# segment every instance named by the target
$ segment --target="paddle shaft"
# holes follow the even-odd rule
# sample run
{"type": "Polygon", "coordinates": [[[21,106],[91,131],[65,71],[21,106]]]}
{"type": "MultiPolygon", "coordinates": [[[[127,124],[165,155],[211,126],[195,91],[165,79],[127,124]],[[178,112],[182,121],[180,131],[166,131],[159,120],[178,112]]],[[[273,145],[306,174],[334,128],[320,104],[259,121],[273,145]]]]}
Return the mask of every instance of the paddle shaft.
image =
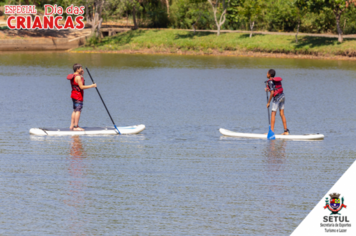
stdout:
{"type": "MultiPolygon", "coordinates": [[[[267,106],[268,115],[269,125],[271,125],[270,118],[269,106],[268,108],[267,106]]],[[[268,96],[268,91],[266,91],[267,99],[267,104],[269,99],[268,96]]]]}
{"type": "MultiPolygon", "coordinates": [[[[97,87],[96,86],[96,90],[106,110],[115,128],[118,132],[120,134],[121,134],[116,125],[113,119],[112,118],[112,117],[103,99],[102,98],[102,97],[97,87]]],[[[87,72],[91,79],[93,84],[95,83],[90,73],[88,68],[86,67],[87,72]]]]}

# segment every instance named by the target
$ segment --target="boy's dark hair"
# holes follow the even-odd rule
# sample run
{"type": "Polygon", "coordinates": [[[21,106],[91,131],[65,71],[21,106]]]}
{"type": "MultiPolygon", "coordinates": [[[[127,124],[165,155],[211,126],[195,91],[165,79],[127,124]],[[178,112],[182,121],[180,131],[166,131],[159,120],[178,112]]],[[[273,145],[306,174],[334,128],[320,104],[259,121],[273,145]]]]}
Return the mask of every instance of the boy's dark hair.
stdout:
{"type": "Polygon", "coordinates": [[[271,77],[275,77],[276,73],[277,72],[273,69],[270,69],[268,72],[268,73],[271,77]]]}
{"type": "Polygon", "coordinates": [[[73,71],[76,72],[79,68],[83,68],[81,67],[83,66],[77,63],[73,65],[73,71]]]}

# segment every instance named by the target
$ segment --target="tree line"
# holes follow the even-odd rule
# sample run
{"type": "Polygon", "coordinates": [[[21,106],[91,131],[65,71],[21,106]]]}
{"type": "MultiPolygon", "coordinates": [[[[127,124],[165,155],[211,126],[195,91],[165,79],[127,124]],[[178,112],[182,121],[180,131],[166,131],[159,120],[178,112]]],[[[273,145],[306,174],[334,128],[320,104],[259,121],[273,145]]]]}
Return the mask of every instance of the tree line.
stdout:
{"type": "Polygon", "coordinates": [[[71,4],[82,5],[86,6],[86,19],[92,26],[93,34],[97,34],[101,27],[103,20],[116,20],[131,17],[135,28],[142,27],[188,29],[194,29],[217,30],[217,35],[219,35],[221,29],[228,30],[249,30],[251,38],[254,30],[278,32],[295,32],[297,37],[298,32],[313,33],[337,33],[339,42],[343,42],[343,34],[356,34],[356,0],[75,0],[71,1],[67,0],[50,1],[42,0],[0,0],[0,5],[9,4],[36,5],[40,7],[46,4],[57,4],[65,7],[71,4]]]}

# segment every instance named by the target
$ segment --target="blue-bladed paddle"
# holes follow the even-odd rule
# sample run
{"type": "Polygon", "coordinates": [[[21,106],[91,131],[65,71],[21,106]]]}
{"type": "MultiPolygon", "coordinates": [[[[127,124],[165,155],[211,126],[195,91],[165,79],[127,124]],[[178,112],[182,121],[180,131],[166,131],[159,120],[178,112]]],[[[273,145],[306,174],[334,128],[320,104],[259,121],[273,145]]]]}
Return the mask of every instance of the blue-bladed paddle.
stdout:
{"type": "MultiPolygon", "coordinates": [[[[271,124],[270,117],[269,106],[267,109],[268,113],[269,125],[269,130],[267,135],[267,139],[270,140],[275,140],[275,135],[273,131],[271,129],[271,124]]],[[[266,91],[267,99],[267,104],[268,102],[268,91],[266,91]]]]}
{"type": "MultiPolygon", "coordinates": [[[[96,86],[96,90],[106,110],[114,126],[118,133],[119,134],[121,134],[112,118],[106,106],[106,105],[103,100],[99,91],[97,87],[96,86]]],[[[87,67],[86,68],[87,72],[91,79],[93,84],[95,83],[87,67]]]]}

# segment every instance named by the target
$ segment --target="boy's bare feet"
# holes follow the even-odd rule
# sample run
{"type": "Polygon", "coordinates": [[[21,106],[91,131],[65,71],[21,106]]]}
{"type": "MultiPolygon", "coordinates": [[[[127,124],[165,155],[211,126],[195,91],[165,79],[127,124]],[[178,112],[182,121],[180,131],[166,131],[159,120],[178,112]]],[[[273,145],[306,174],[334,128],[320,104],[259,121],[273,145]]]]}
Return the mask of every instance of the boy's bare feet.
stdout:
{"type": "Polygon", "coordinates": [[[289,135],[289,129],[288,129],[284,131],[285,132],[280,135],[289,135]]]}
{"type": "Polygon", "coordinates": [[[72,129],[75,131],[84,131],[84,129],[79,127],[79,126],[75,127],[72,129]]]}

